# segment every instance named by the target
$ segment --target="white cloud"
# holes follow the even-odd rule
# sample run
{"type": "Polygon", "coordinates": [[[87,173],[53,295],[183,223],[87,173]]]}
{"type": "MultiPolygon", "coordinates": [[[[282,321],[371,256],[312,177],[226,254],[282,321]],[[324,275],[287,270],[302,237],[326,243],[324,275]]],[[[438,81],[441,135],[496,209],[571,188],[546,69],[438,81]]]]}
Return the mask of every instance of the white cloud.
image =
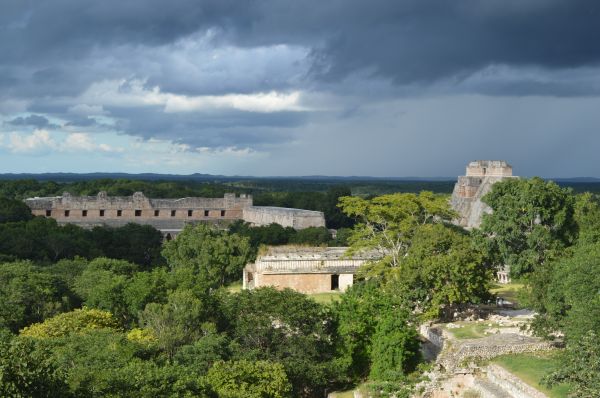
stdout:
{"type": "Polygon", "coordinates": [[[89,151],[93,150],[96,146],[89,134],[81,133],[72,133],[67,136],[64,142],[62,148],[63,150],[72,151],[82,150],[85,151],[89,151]]]}
{"type": "Polygon", "coordinates": [[[121,147],[116,147],[103,143],[97,144],[90,134],[84,133],[71,133],[67,135],[61,140],[46,130],[35,130],[32,134],[26,134],[13,132],[8,136],[8,140],[4,140],[4,135],[0,135],[0,148],[8,149],[9,152],[19,154],[44,154],[50,152],[56,152],[81,153],[98,151],[108,153],[121,153],[125,149],[121,147]]]}
{"type": "Polygon", "coordinates": [[[219,96],[203,96],[191,97],[170,94],[166,96],[165,112],[169,113],[198,111],[210,109],[218,109],[227,108],[245,111],[266,113],[282,111],[300,111],[305,109],[299,104],[300,92],[296,91],[288,94],[273,91],[266,93],[244,94],[230,94],[219,96]]]}
{"type": "Polygon", "coordinates": [[[100,151],[105,152],[122,152],[125,150],[120,147],[113,147],[107,144],[103,143],[97,144],[91,135],[86,133],[70,133],[65,139],[60,148],[61,151],[72,152],[82,151],[85,152],[100,151]]]}
{"type": "Polygon", "coordinates": [[[25,134],[11,133],[8,142],[2,145],[4,146],[14,153],[34,153],[45,152],[56,148],[56,143],[52,138],[50,134],[47,130],[36,130],[31,134],[25,134]]]}
{"type": "Polygon", "coordinates": [[[227,155],[243,157],[255,154],[257,152],[249,148],[228,147],[222,148],[198,147],[196,151],[203,154],[216,155],[227,155]]]}
{"type": "Polygon", "coordinates": [[[123,80],[108,80],[94,83],[78,98],[78,102],[85,103],[87,107],[101,107],[105,106],[128,107],[163,106],[164,111],[169,113],[199,111],[219,109],[231,109],[244,111],[266,113],[282,111],[301,111],[306,109],[300,104],[301,92],[297,91],[286,93],[274,91],[249,94],[228,94],[217,96],[190,96],[167,93],[162,92],[158,85],[151,88],[145,87],[145,81],[139,79],[123,80]]]}

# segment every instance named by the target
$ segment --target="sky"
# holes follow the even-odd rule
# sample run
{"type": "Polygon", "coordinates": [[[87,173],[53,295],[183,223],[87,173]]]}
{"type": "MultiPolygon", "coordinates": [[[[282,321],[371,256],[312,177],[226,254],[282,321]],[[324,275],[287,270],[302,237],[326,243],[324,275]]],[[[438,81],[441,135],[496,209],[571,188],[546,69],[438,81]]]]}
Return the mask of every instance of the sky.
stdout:
{"type": "Polygon", "coordinates": [[[508,160],[516,175],[552,177],[600,176],[600,2],[593,0],[126,0],[0,0],[0,173],[105,172],[287,176],[309,175],[427,177],[462,175],[467,162],[479,159],[508,160]]]}

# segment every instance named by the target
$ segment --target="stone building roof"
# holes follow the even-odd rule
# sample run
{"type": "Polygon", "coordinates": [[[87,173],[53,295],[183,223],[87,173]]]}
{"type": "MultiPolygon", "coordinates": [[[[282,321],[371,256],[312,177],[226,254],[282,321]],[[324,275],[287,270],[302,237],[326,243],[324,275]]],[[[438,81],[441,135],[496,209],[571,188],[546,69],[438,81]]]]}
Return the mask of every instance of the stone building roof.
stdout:
{"type": "Polygon", "coordinates": [[[265,253],[259,254],[255,263],[246,265],[246,270],[254,272],[260,272],[264,274],[296,274],[319,273],[355,273],[360,266],[368,261],[375,260],[382,256],[376,251],[365,252],[350,256],[345,256],[349,247],[315,247],[287,245],[269,247],[265,253]]]}

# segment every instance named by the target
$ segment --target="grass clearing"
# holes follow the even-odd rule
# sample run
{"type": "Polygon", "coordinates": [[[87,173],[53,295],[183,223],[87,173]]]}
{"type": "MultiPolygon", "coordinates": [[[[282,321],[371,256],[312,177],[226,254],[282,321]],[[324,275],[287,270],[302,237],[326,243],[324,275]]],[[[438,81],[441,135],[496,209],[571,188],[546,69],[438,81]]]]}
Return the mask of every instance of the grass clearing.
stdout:
{"type": "Polygon", "coordinates": [[[228,292],[233,293],[237,293],[241,292],[243,285],[241,281],[237,281],[239,282],[234,282],[227,286],[226,288],[228,292]]]}
{"type": "Polygon", "coordinates": [[[335,392],[331,394],[330,393],[330,397],[335,398],[354,398],[354,390],[348,390],[350,391],[339,392],[335,392]]]}
{"type": "Polygon", "coordinates": [[[568,397],[569,385],[565,384],[556,385],[551,389],[545,386],[540,385],[541,379],[557,368],[560,365],[556,359],[556,353],[549,353],[523,354],[507,355],[498,357],[492,360],[492,363],[498,364],[517,376],[526,383],[544,393],[551,398],[563,398],[568,397]]]}
{"type": "Polygon", "coordinates": [[[315,300],[318,303],[328,305],[340,300],[341,298],[342,292],[329,292],[325,293],[321,293],[309,294],[308,296],[315,300]]]}
{"type": "Polygon", "coordinates": [[[524,284],[514,282],[516,283],[500,284],[495,284],[490,290],[491,293],[503,298],[513,303],[518,304],[520,291],[522,291],[524,287],[524,284]]]}
{"type": "Polygon", "coordinates": [[[492,335],[484,333],[487,329],[501,329],[508,326],[500,326],[497,322],[485,321],[464,321],[460,322],[454,322],[453,325],[458,325],[461,327],[455,328],[449,328],[447,324],[443,327],[454,336],[457,340],[470,339],[474,339],[486,337],[492,335]]]}

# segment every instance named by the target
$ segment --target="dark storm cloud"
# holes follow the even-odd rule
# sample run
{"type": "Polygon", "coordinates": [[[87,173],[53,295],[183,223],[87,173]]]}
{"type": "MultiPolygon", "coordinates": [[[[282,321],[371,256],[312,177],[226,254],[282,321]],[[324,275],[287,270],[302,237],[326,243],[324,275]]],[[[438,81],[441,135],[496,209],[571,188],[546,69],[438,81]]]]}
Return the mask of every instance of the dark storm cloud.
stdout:
{"type": "MultiPolygon", "coordinates": [[[[331,134],[333,142],[345,142],[346,132],[339,124],[359,114],[372,122],[364,131],[376,129],[379,122],[369,106],[405,98],[474,94],[501,97],[519,96],[570,97],[600,95],[600,2],[591,0],[302,0],[117,0],[0,0],[0,108],[20,113],[1,115],[13,126],[49,126],[49,120],[60,120],[63,127],[78,127],[94,133],[108,131],[149,139],[158,138],[199,147],[242,147],[261,148],[304,140],[303,133],[319,124],[329,126],[322,134],[331,134]],[[189,97],[266,93],[300,92],[300,104],[291,111],[255,112],[239,111],[231,104],[189,112],[168,113],[165,97],[175,96],[184,102],[189,97]],[[122,82],[115,91],[104,90],[113,82],[122,82]],[[32,117],[17,117],[25,112],[36,113],[32,117]],[[144,87],[131,87],[131,81],[144,87]]],[[[468,120],[469,109],[455,117],[468,120]]],[[[481,132],[469,131],[477,140],[481,132]]]]}
{"type": "MultiPolygon", "coordinates": [[[[600,16],[600,2],[585,0],[457,0],[381,0],[287,1],[179,0],[166,2],[161,0],[97,1],[63,0],[48,2],[5,0],[0,22],[3,63],[10,64],[48,59],[77,59],[89,53],[92,49],[122,45],[161,45],[193,33],[214,29],[214,44],[227,43],[248,47],[278,44],[302,45],[312,49],[313,70],[317,76],[326,79],[340,79],[361,70],[392,79],[397,83],[424,82],[471,73],[491,64],[522,66],[535,65],[548,68],[574,68],[587,65],[596,65],[600,59],[600,16]]],[[[36,71],[45,76],[54,72],[36,71]]]]}
{"type": "Polygon", "coordinates": [[[38,128],[56,128],[60,127],[51,123],[46,117],[38,115],[33,114],[26,117],[18,117],[5,123],[14,126],[32,126],[38,128]]]}
{"type": "Polygon", "coordinates": [[[109,109],[112,115],[119,118],[118,129],[127,134],[147,139],[153,138],[169,140],[189,144],[194,147],[246,147],[259,148],[265,145],[282,143],[292,138],[290,130],[305,123],[307,115],[301,112],[278,112],[274,114],[266,114],[237,111],[231,111],[215,113],[194,112],[186,113],[161,113],[155,108],[133,108],[127,109],[119,108],[109,109]]]}
{"type": "Polygon", "coordinates": [[[88,117],[77,117],[66,123],[67,126],[88,127],[93,126],[97,124],[97,122],[94,118],[88,117]]]}

